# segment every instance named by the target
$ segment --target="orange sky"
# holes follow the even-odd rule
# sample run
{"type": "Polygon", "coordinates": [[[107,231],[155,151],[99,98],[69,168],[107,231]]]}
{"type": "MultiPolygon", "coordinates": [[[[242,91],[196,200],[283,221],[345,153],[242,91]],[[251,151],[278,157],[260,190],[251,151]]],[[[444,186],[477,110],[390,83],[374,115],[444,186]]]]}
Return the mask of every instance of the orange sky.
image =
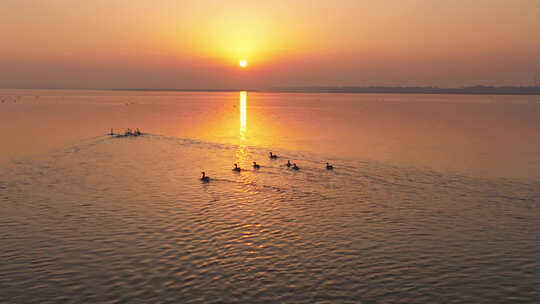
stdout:
{"type": "Polygon", "coordinates": [[[381,0],[377,1],[347,0],[246,1],[116,0],[77,1],[73,0],[1,0],[0,5],[0,87],[41,88],[263,88],[278,86],[334,85],[415,85],[458,86],[478,84],[499,85],[532,85],[535,74],[540,79],[540,0],[381,0]],[[243,70],[238,67],[238,61],[243,58],[249,60],[249,67],[243,70]]]}

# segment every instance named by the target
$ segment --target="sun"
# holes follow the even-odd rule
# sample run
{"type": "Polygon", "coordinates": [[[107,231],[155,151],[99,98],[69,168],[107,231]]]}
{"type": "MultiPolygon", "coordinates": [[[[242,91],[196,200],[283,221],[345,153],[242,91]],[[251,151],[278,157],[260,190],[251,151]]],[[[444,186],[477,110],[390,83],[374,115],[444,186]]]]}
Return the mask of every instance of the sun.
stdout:
{"type": "Polygon", "coordinates": [[[239,61],[239,63],[240,67],[245,68],[246,68],[248,64],[247,60],[243,59],[239,61]]]}

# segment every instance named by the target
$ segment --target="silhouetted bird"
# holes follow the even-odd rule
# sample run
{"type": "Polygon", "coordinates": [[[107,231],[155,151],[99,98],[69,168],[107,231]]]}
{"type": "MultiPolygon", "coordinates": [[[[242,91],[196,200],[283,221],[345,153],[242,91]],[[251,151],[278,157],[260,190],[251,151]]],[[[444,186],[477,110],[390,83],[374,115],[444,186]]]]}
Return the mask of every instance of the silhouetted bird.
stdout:
{"type": "Polygon", "coordinates": [[[270,159],[276,159],[279,157],[271,152],[269,152],[269,155],[270,159]]]}
{"type": "Polygon", "coordinates": [[[289,159],[286,165],[287,167],[291,167],[293,165],[289,162],[291,161],[289,159]]]}
{"type": "Polygon", "coordinates": [[[334,167],[327,162],[326,165],[326,169],[328,170],[332,170],[333,168],[334,167]]]}
{"type": "Polygon", "coordinates": [[[242,170],[235,162],[234,167],[232,170],[236,172],[240,172],[242,170]]]}
{"type": "Polygon", "coordinates": [[[296,164],[295,162],[292,167],[293,170],[299,170],[300,169],[296,164]]]}
{"type": "Polygon", "coordinates": [[[258,169],[260,168],[260,165],[255,162],[253,162],[253,168],[258,169]]]}
{"type": "Polygon", "coordinates": [[[206,176],[204,171],[203,173],[202,171],[202,177],[199,179],[203,182],[208,182],[210,181],[210,177],[206,176]]]}

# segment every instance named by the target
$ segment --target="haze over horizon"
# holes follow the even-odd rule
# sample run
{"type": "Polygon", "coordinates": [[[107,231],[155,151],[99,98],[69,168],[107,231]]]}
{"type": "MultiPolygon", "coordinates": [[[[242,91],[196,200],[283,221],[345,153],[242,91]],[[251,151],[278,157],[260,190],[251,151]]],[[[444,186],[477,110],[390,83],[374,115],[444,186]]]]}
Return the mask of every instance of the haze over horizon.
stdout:
{"type": "Polygon", "coordinates": [[[0,20],[0,88],[92,88],[189,89],[260,88],[306,86],[424,86],[457,87],[472,85],[534,85],[534,78],[540,75],[540,0],[506,0],[449,1],[437,0],[377,1],[273,1],[161,1],[157,4],[150,1],[98,0],[89,2],[14,0],[3,0],[0,5],[3,16],[0,20]],[[245,58],[249,64],[245,69],[239,68],[238,61],[245,58]]]}

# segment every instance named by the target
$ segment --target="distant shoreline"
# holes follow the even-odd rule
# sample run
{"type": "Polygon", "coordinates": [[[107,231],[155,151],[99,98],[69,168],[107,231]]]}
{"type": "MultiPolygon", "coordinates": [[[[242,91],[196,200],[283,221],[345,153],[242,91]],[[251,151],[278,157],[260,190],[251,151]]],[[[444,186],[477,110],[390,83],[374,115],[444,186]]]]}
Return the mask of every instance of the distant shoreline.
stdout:
{"type": "Polygon", "coordinates": [[[473,95],[540,95],[540,86],[530,86],[526,87],[506,86],[499,87],[485,86],[474,86],[458,88],[422,87],[384,87],[380,86],[374,87],[356,87],[352,86],[334,87],[324,87],[278,87],[266,89],[113,89],[124,91],[146,91],[150,92],[157,91],[186,92],[236,92],[240,91],[261,92],[303,93],[342,93],[365,94],[450,94],[473,95]]]}
{"type": "Polygon", "coordinates": [[[311,93],[345,93],[374,94],[386,94],[390,93],[401,94],[455,94],[478,95],[540,95],[540,87],[538,86],[523,87],[507,86],[502,87],[480,86],[474,86],[458,88],[421,87],[357,87],[350,86],[346,87],[315,87],[293,88],[277,88],[271,89],[271,91],[284,92],[311,93]]]}
{"type": "Polygon", "coordinates": [[[231,88],[225,89],[159,89],[121,88],[117,89],[85,88],[0,88],[0,89],[27,90],[81,90],[104,91],[126,91],[149,92],[237,92],[241,91],[256,92],[306,93],[333,93],[356,94],[428,94],[483,95],[540,95],[540,86],[503,86],[499,87],[489,86],[473,86],[457,88],[421,87],[392,87],[376,86],[366,87],[344,86],[338,87],[322,86],[316,87],[278,87],[263,89],[235,89],[231,88]]]}

